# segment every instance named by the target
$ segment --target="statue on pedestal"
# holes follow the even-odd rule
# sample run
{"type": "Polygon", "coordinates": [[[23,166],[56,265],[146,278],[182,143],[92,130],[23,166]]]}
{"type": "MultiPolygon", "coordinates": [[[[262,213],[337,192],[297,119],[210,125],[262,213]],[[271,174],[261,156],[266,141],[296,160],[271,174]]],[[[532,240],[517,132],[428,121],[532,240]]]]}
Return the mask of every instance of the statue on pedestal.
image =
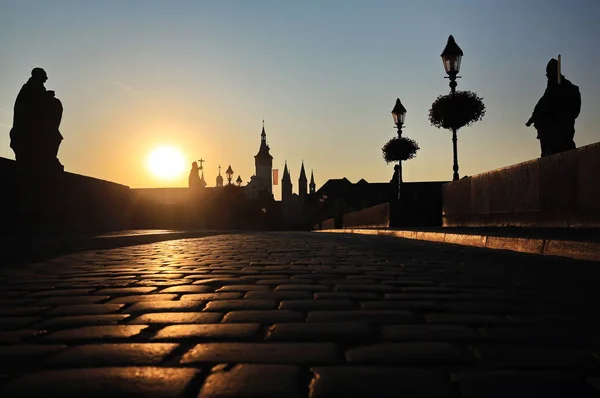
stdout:
{"type": "Polygon", "coordinates": [[[46,72],[41,68],[34,68],[31,73],[31,78],[24,84],[15,100],[13,126],[10,132],[10,146],[14,151],[17,163],[29,169],[38,171],[63,171],[63,167],[57,157],[58,149],[63,138],[59,130],[63,109],[61,102],[55,96],[54,91],[46,90],[44,84],[48,78],[46,72]]]}
{"type": "Polygon", "coordinates": [[[575,127],[575,121],[580,112],[581,104],[581,97],[578,86],[574,85],[561,74],[559,61],[552,58],[546,66],[547,88],[535,107],[532,115],[526,124],[529,128],[533,124],[538,133],[537,137],[540,141],[541,151],[541,158],[576,148],[574,141],[575,127]]]}

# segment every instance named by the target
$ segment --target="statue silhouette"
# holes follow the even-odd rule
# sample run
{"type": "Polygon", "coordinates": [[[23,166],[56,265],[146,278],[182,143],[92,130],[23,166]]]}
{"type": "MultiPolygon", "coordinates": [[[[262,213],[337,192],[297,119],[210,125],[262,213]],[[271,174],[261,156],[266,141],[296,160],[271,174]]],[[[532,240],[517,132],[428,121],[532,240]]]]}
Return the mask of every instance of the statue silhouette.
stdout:
{"type": "Polygon", "coordinates": [[[532,115],[526,124],[529,128],[533,124],[538,133],[537,137],[540,141],[541,155],[543,157],[577,148],[574,141],[575,127],[575,120],[579,115],[581,107],[581,97],[578,86],[574,85],[561,74],[559,79],[558,63],[557,59],[551,59],[546,68],[547,88],[535,107],[532,115]]]}
{"type": "Polygon", "coordinates": [[[200,171],[198,164],[194,161],[192,165],[188,179],[188,182],[189,188],[196,188],[201,187],[201,180],[199,174],[199,169],[200,171]]]}
{"type": "Polygon", "coordinates": [[[22,87],[15,102],[14,111],[13,126],[10,132],[10,146],[13,150],[18,164],[37,171],[63,171],[63,167],[57,157],[58,149],[63,138],[59,130],[63,110],[61,102],[55,96],[54,91],[46,90],[44,84],[48,78],[46,72],[41,68],[34,68],[31,73],[31,77],[22,87]]]}

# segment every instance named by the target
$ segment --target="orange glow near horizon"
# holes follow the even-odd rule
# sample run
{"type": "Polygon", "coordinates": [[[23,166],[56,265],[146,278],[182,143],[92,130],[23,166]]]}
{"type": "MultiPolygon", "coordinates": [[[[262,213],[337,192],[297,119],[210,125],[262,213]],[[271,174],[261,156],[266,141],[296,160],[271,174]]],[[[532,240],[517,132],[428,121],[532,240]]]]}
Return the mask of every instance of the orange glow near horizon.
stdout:
{"type": "Polygon", "coordinates": [[[185,162],[183,154],[176,148],[169,146],[159,146],[152,150],[148,156],[146,164],[149,171],[156,177],[162,180],[171,180],[180,176],[185,170],[185,162]]]}

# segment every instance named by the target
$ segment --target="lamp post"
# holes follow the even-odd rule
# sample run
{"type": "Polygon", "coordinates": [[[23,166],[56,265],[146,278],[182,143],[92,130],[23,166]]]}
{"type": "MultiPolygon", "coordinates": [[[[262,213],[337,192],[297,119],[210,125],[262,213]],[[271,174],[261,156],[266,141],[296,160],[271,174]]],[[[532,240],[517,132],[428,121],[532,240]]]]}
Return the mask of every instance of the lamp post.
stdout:
{"type": "Polygon", "coordinates": [[[232,177],[234,173],[234,172],[229,164],[229,166],[228,169],[226,171],[228,183],[228,185],[231,185],[232,183],[232,177]]]}
{"type": "MultiPolygon", "coordinates": [[[[449,85],[451,89],[451,93],[454,95],[457,84],[456,79],[461,77],[456,75],[458,75],[460,68],[463,52],[457,44],[451,34],[441,55],[444,68],[450,81],[449,85]]],[[[456,128],[452,126],[453,154],[454,160],[453,169],[453,180],[458,180],[459,178],[458,170],[459,170],[457,155],[457,139],[456,128]]]]}
{"type": "MultiPolygon", "coordinates": [[[[402,135],[402,127],[403,127],[407,111],[401,102],[399,98],[397,98],[395,105],[391,113],[395,124],[397,129],[399,139],[402,135]]],[[[402,177],[402,167],[401,160],[398,160],[398,200],[400,200],[401,193],[402,177]]]]}

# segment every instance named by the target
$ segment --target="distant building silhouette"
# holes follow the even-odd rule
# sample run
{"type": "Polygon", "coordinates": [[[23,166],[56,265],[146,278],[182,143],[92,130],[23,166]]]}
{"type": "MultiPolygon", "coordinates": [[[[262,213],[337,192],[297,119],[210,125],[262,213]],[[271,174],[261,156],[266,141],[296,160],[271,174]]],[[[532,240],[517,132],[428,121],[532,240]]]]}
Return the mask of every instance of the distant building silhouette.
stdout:
{"type": "Polygon", "coordinates": [[[216,178],[216,187],[223,187],[223,177],[221,175],[221,167],[219,164],[218,170],[219,168],[219,173],[217,177],[216,178]]]}

